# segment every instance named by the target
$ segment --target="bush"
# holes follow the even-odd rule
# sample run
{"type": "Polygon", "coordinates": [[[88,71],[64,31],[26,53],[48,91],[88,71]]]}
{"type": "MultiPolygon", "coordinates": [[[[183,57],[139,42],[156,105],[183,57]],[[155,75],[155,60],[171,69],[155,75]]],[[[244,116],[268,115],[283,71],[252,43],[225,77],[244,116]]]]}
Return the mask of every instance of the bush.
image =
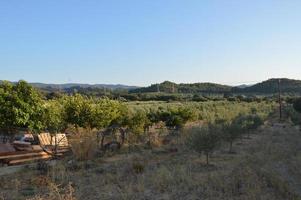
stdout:
{"type": "Polygon", "coordinates": [[[301,123],[301,115],[292,107],[294,106],[288,106],[284,107],[286,115],[288,115],[288,116],[293,123],[293,124],[298,125],[301,123]]]}
{"type": "Polygon", "coordinates": [[[294,109],[298,112],[301,113],[301,98],[299,98],[295,100],[293,104],[294,109]]]}
{"type": "Polygon", "coordinates": [[[220,139],[219,134],[221,129],[217,126],[210,125],[207,127],[197,127],[190,129],[190,137],[188,137],[188,139],[187,143],[189,148],[195,151],[200,154],[205,154],[206,156],[206,163],[208,166],[209,162],[209,154],[214,152],[214,151],[217,147],[219,145],[220,139]]]}
{"type": "Polygon", "coordinates": [[[232,152],[232,146],[234,141],[239,138],[242,133],[242,129],[241,125],[234,120],[232,123],[228,124],[224,124],[223,127],[223,139],[227,142],[229,142],[229,153],[232,152]]]}

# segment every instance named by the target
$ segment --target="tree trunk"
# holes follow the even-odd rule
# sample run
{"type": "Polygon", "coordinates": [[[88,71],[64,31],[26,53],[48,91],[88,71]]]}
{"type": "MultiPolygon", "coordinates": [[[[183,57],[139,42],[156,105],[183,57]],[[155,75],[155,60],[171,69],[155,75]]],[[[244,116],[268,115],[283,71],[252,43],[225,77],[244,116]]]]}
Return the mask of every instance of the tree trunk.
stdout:
{"type": "Polygon", "coordinates": [[[121,127],[120,131],[121,135],[121,146],[123,146],[125,141],[125,129],[124,131],[121,127]]]}
{"type": "Polygon", "coordinates": [[[57,141],[57,133],[55,133],[55,156],[54,156],[56,160],[57,156],[57,150],[58,146],[57,141]]]}
{"type": "Polygon", "coordinates": [[[103,133],[101,137],[101,149],[104,149],[104,144],[105,134],[103,133]]]}
{"type": "Polygon", "coordinates": [[[206,164],[209,165],[209,153],[206,153],[206,164]]]}
{"type": "Polygon", "coordinates": [[[230,154],[232,151],[232,143],[234,142],[230,141],[229,152],[230,154]]]}

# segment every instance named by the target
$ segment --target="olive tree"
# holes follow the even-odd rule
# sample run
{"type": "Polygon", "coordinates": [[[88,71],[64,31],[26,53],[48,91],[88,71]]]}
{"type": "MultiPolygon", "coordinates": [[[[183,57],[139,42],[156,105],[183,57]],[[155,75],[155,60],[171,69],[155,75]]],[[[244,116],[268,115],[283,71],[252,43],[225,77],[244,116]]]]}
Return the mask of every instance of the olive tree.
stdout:
{"type": "Polygon", "coordinates": [[[195,151],[200,154],[205,154],[206,158],[206,164],[209,165],[209,157],[210,153],[213,153],[214,151],[218,146],[220,142],[220,128],[217,126],[210,125],[206,127],[199,127],[193,128],[189,131],[190,135],[187,142],[189,148],[195,151]]]}
{"type": "Polygon", "coordinates": [[[223,135],[222,133],[223,139],[227,142],[229,142],[229,153],[233,152],[232,151],[233,142],[237,139],[239,138],[242,133],[242,128],[240,124],[236,121],[235,120],[230,123],[224,124],[223,127],[223,135]]]}

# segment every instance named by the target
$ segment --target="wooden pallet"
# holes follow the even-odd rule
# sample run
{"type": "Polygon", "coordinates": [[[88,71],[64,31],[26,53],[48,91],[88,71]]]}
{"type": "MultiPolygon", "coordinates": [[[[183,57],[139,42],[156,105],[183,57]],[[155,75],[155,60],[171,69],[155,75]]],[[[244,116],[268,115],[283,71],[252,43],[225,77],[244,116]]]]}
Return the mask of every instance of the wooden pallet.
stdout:
{"type": "Polygon", "coordinates": [[[27,162],[31,162],[39,160],[44,160],[52,158],[52,156],[48,154],[44,155],[35,157],[26,158],[22,158],[11,160],[8,162],[8,165],[13,165],[22,164],[27,162]]]}
{"type": "Polygon", "coordinates": [[[15,165],[41,160],[50,159],[55,156],[59,156],[57,157],[63,156],[63,154],[69,151],[70,151],[70,149],[67,138],[65,134],[55,134],[57,135],[53,137],[48,133],[42,133],[38,135],[38,136],[40,143],[40,145],[30,145],[30,150],[13,151],[14,149],[9,150],[9,146],[2,145],[3,147],[2,146],[3,151],[1,152],[0,150],[0,164],[15,165]],[[56,140],[57,149],[55,152],[55,142],[56,140]]]}
{"type": "MultiPolygon", "coordinates": [[[[14,152],[2,153],[0,156],[0,162],[4,164],[11,165],[23,164],[23,163],[36,161],[39,160],[51,159],[54,155],[54,152],[48,153],[42,150],[33,150],[31,151],[18,151],[14,152]]],[[[69,149],[58,149],[56,156],[60,157],[64,155],[69,149]]]]}

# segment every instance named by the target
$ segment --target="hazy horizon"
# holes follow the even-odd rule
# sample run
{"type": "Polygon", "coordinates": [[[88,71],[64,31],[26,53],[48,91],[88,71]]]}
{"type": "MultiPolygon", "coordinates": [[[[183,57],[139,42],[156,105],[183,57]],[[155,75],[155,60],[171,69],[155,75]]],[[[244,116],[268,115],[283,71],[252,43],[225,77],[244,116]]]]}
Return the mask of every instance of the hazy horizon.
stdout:
{"type": "Polygon", "coordinates": [[[65,0],[43,1],[34,0],[22,1],[13,0],[0,2],[0,24],[1,28],[0,37],[0,80],[16,81],[23,79],[29,82],[51,83],[55,84],[70,83],[97,84],[121,84],[135,86],[147,86],[154,83],[160,83],[166,80],[178,83],[210,82],[231,85],[251,84],[273,78],[284,78],[301,79],[301,42],[299,38],[301,34],[301,1],[294,0],[282,1],[275,0],[233,1],[213,0],[201,1],[193,0],[189,1],[171,0],[138,1],[134,0],[123,1],[119,0],[111,1],[77,1],[65,0]]]}
{"type": "MultiPolygon", "coordinates": [[[[2,81],[17,82],[23,80],[29,83],[34,84],[43,84],[56,85],[73,84],[92,85],[119,85],[133,87],[145,87],[149,86],[153,84],[158,84],[162,83],[166,81],[171,81],[169,80],[165,80],[161,82],[155,82],[148,85],[131,85],[120,83],[95,83],[77,82],[63,82],[59,83],[45,82],[36,82],[28,81],[23,79],[15,80],[3,80],[5,79],[1,80],[0,81],[2,81]]],[[[270,79],[287,79],[286,77],[271,77],[269,78],[264,80],[245,82],[238,82],[234,84],[229,84],[216,82],[208,81],[202,82],[204,81],[192,82],[175,82],[173,83],[180,84],[184,84],[203,83],[211,83],[223,85],[232,86],[232,87],[239,86],[244,86],[242,85],[250,86],[266,81],[270,79]]],[[[300,80],[298,79],[288,78],[294,80],[300,80]]]]}

